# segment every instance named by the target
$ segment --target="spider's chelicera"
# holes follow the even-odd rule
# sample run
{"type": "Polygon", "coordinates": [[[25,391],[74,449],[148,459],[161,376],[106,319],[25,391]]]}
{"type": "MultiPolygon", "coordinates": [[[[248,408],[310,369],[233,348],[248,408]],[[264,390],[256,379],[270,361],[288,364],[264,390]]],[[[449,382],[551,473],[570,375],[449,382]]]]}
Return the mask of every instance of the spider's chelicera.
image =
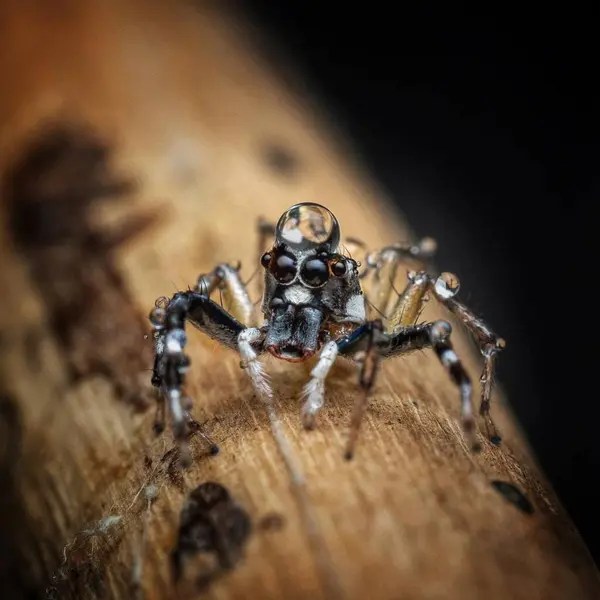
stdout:
{"type": "Polygon", "coordinates": [[[225,264],[200,277],[194,290],[176,293],[170,300],[160,299],[149,317],[153,323],[156,355],[151,382],[160,389],[163,410],[166,399],[175,431],[184,451],[189,428],[191,402],[183,395],[184,379],[190,363],[183,350],[186,344],[185,323],[189,322],[214,339],[238,352],[256,393],[266,403],[271,403],[273,393],[259,357],[266,352],[286,361],[299,362],[317,355],[317,360],[303,391],[302,421],[305,428],[314,428],[316,416],[324,401],[324,381],[338,355],[357,363],[361,393],[355,404],[345,456],[352,458],[360,424],[381,359],[394,357],[417,349],[432,348],[459,389],[462,425],[472,448],[478,449],[470,379],[450,343],[451,325],[445,320],[418,324],[418,318],[428,297],[432,294],[455,315],[477,339],[484,359],[481,381],[482,393],[480,408],[489,440],[497,444],[500,438],[489,414],[495,358],[505,343],[455,297],[459,287],[457,278],[448,272],[432,278],[425,270],[409,272],[407,285],[401,293],[396,292],[394,280],[399,263],[415,260],[424,266],[433,255],[436,244],[428,237],[416,245],[396,244],[366,255],[364,272],[358,272],[361,264],[342,251],[340,227],[334,215],[325,207],[312,203],[300,203],[288,209],[275,226],[259,220],[259,255],[264,274],[261,284],[263,324],[253,326],[254,306],[237,267],[225,264]],[[209,297],[217,288],[226,294],[236,309],[235,317],[209,297]],[[369,319],[366,308],[376,300],[380,307],[381,318],[369,319]],[[371,277],[368,301],[362,289],[366,277],[371,277]],[[265,251],[270,236],[275,242],[265,251]]]}

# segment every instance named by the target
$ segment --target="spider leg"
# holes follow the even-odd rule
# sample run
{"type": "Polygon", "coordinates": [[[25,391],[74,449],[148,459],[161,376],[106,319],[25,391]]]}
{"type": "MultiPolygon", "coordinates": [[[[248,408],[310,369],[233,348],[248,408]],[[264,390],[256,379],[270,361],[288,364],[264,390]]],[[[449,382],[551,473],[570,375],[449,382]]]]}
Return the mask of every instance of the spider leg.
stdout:
{"type": "Polygon", "coordinates": [[[437,299],[454,314],[477,340],[484,362],[480,380],[482,397],[479,412],[484,422],[488,439],[497,446],[501,443],[501,438],[490,414],[490,406],[497,355],[506,345],[505,340],[494,333],[485,322],[478,317],[467,307],[455,299],[459,289],[459,282],[457,277],[450,273],[443,273],[435,282],[431,281],[431,287],[437,299]]]}
{"type": "Polygon", "coordinates": [[[240,276],[239,270],[241,265],[235,267],[227,264],[221,264],[214,268],[210,273],[199,276],[195,289],[198,293],[203,294],[209,297],[217,289],[222,290],[225,300],[228,305],[228,311],[236,318],[243,323],[248,325],[252,322],[254,315],[254,307],[245,285],[240,276]]]}
{"type": "Polygon", "coordinates": [[[415,244],[406,244],[400,243],[385,247],[377,251],[368,254],[366,258],[367,272],[372,271],[372,277],[369,298],[371,304],[387,317],[397,312],[400,299],[396,301],[391,299],[396,297],[394,285],[401,265],[412,263],[418,265],[421,269],[428,266],[435,253],[437,243],[431,238],[424,238],[415,244]]]}
{"type": "Polygon", "coordinates": [[[388,332],[392,332],[415,323],[431,291],[439,302],[453,313],[477,340],[484,362],[482,373],[480,379],[482,397],[479,411],[484,423],[488,439],[496,445],[500,444],[501,438],[490,414],[490,405],[496,359],[498,354],[505,346],[505,341],[492,332],[490,328],[467,307],[455,299],[460,286],[457,276],[450,273],[443,273],[435,280],[425,272],[409,273],[409,283],[398,299],[396,307],[388,325],[388,332]]]}
{"type": "MultiPolygon", "coordinates": [[[[185,378],[190,362],[184,351],[187,340],[185,329],[186,319],[212,338],[233,349],[238,351],[238,337],[245,327],[207,296],[197,292],[177,292],[170,300],[160,298],[151,314],[150,319],[154,326],[155,354],[152,382],[163,394],[160,402],[167,403],[172,422],[174,435],[180,446],[182,463],[189,464],[190,458],[187,443],[190,417],[188,412],[191,407],[191,401],[183,395],[185,378]]],[[[159,413],[163,410],[158,404],[159,413]]]]}
{"type": "Polygon", "coordinates": [[[349,434],[344,455],[346,460],[352,460],[361,423],[368,404],[368,399],[377,375],[381,356],[380,348],[377,346],[383,334],[381,321],[369,321],[359,327],[347,336],[337,341],[338,350],[341,354],[353,358],[360,367],[359,379],[360,393],[355,403],[351,419],[349,434]]]}
{"type": "Polygon", "coordinates": [[[345,457],[349,460],[353,456],[359,429],[368,399],[368,394],[372,387],[376,376],[380,360],[397,356],[418,349],[432,348],[460,391],[461,405],[461,420],[464,432],[473,450],[478,451],[480,447],[476,439],[476,430],[472,402],[472,387],[470,379],[454,350],[450,341],[451,325],[445,321],[437,321],[420,325],[400,326],[394,334],[384,333],[376,322],[368,322],[337,342],[340,354],[347,356],[362,363],[360,382],[363,393],[355,406],[345,457]]]}
{"type": "Polygon", "coordinates": [[[473,414],[472,387],[471,381],[460,359],[454,350],[450,339],[452,330],[450,322],[439,320],[431,323],[402,327],[393,335],[382,341],[380,348],[382,355],[386,358],[417,349],[431,347],[459,390],[461,405],[460,411],[462,427],[466,437],[473,451],[479,451],[481,448],[476,436],[476,422],[473,414]]]}
{"type": "Polygon", "coordinates": [[[424,272],[412,272],[408,274],[408,284],[403,291],[398,297],[387,323],[387,333],[393,333],[400,328],[415,325],[428,299],[428,293],[430,285],[430,277],[424,272]]]}
{"type": "Polygon", "coordinates": [[[305,429],[314,429],[316,422],[316,415],[323,405],[324,401],[324,383],[327,376],[336,359],[338,352],[338,344],[334,341],[330,341],[324,345],[320,353],[317,363],[311,372],[311,378],[304,387],[302,394],[304,401],[302,409],[302,422],[305,429]]]}
{"type": "MultiPolygon", "coordinates": [[[[158,435],[164,431],[166,418],[165,417],[166,408],[165,397],[159,390],[157,394],[155,419],[153,427],[155,434],[158,435]]],[[[159,367],[156,362],[156,357],[155,360],[155,365],[153,371],[153,378],[159,367]]]]}
{"type": "Polygon", "coordinates": [[[246,328],[239,333],[238,340],[238,347],[241,357],[240,365],[247,373],[252,383],[253,388],[259,399],[268,404],[271,403],[273,394],[267,374],[265,373],[263,365],[258,360],[259,356],[262,351],[266,333],[263,329],[255,328],[246,328]]]}

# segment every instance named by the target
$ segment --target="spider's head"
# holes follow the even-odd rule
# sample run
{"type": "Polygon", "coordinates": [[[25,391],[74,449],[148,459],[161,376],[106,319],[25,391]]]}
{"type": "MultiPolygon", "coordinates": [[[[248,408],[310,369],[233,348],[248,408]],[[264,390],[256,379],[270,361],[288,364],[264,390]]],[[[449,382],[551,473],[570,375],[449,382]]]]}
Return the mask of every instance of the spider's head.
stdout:
{"type": "Polygon", "coordinates": [[[362,322],[365,317],[364,300],[360,286],[356,261],[339,253],[340,227],[334,215],[325,207],[312,203],[302,203],[293,206],[281,216],[277,225],[274,246],[262,256],[261,263],[265,270],[265,293],[262,306],[264,314],[270,323],[267,346],[272,353],[288,360],[302,360],[316,351],[318,334],[326,318],[338,322],[362,322]]]}

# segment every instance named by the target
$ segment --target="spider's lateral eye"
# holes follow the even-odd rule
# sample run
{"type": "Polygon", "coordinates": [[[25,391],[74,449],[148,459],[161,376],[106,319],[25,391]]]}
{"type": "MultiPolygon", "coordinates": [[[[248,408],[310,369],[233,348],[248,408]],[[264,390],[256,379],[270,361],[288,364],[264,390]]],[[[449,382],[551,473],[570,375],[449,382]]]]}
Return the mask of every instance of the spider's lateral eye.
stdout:
{"type": "Polygon", "coordinates": [[[334,276],[340,277],[346,274],[347,270],[347,263],[345,259],[336,259],[331,265],[331,271],[334,276]]]}
{"type": "Polygon", "coordinates": [[[271,262],[272,258],[272,254],[268,252],[266,252],[262,255],[261,260],[261,264],[264,268],[268,268],[271,262]]]}
{"type": "Polygon", "coordinates": [[[303,265],[301,275],[303,280],[307,285],[315,287],[323,285],[328,280],[329,272],[327,262],[323,258],[315,257],[307,260],[303,265]]]}
{"type": "Polygon", "coordinates": [[[285,253],[277,255],[271,266],[271,271],[274,277],[281,283],[290,283],[296,275],[296,260],[292,255],[285,253]]]}

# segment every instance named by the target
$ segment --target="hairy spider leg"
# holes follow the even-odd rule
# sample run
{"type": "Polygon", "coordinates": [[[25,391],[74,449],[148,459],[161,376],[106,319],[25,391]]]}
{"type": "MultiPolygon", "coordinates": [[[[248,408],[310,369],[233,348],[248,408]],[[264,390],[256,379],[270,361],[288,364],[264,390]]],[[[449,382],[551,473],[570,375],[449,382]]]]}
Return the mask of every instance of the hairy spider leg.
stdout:
{"type": "Polygon", "coordinates": [[[490,407],[496,362],[498,353],[505,348],[506,344],[505,340],[494,333],[487,324],[463,304],[455,299],[459,286],[458,279],[450,273],[443,273],[436,281],[430,280],[430,286],[437,300],[453,313],[466,328],[476,340],[483,358],[483,369],[480,377],[481,391],[481,400],[479,412],[484,422],[487,437],[494,445],[499,445],[502,439],[490,415],[490,407]]]}
{"type": "MultiPolygon", "coordinates": [[[[188,412],[191,407],[191,402],[183,396],[185,376],[191,362],[184,351],[187,340],[185,325],[186,320],[212,338],[232,349],[238,350],[238,337],[246,327],[206,295],[195,291],[177,292],[170,300],[160,299],[150,317],[154,326],[155,348],[156,353],[152,378],[152,384],[160,390],[169,407],[175,439],[179,442],[181,453],[181,461],[183,465],[189,465],[190,459],[188,444],[189,423],[191,418],[188,412]]],[[[211,450],[217,452],[214,443],[211,450]]]]}
{"type": "Polygon", "coordinates": [[[388,331],[415,323],[428,297],[430,291],[439,302],[454,314],[476,340],[484,361],[482,372],[480,377],[481,389],[481,400],[479,412],[484,422],[487,438],[496,445],[500,444],[501,438],[490,414],[490,405],[497,354],[505,347],[505,341],[494,333],[485,322],[478,317],[466,306],[455,299],[459,289],[460,285],[457,277],[451,273],[442,273],[436,280],[423,271],[409,274],[409,283],[399,298],[393,314],[388,325],[388,331]]]}
{"type": "Polygon", "coordinates": [[[369,293],[370,312],[375,317],[372,311],[376,311],[383,315],[386,321],[390,321],[390,315],[397,311],[400,300],[394,286],[398,273],[399,267],[403,264],[416,264],[420,269],[427,268],[436,251],[437,245],[434,239],[426,237],[415,244],[399,243],[385,247],[375,252],[368,254],[366,259],[367,273],[372,271],[369,293]]]}
{"type": "Polygon", "coordinates": [[[264,370],[263,364],[258,360],[263,351],[266,334],[264,330],[257,328],[246,328],[238,335],[238,347],[241,357],[240,365],[247,373],[251,381],[254,390],[260,400],[270,405],[273,398],[273,394],[268,376],[264,370]]]}
{"type": "Polygon", "coordinates": [[[338,346],[335,340],[326,343],[321,350],[318,360],[311,372],[309,381],[305,385],[302,392],[302,397],[304,401],[301,412],[302,423],[305,429],[314,429],[316,425],[316,416],[318,412],[322,407],[324,403],[325,385],[325,380],[338,355],[338,346]]]}
{"type": "Polygon", "coordinates": [[[430,277],[424,272],[410,272],[407,277],[408,283],[402,292],[397,298],[386,324],[386,331],[389,333],[395,333],[400,328],[416,325],[419,318],[429,298],[430,277]]]}
{"type": "MultiPolygon", "coordinates": [[[[392,331],[399,332],[416,324],[425,304],[428,300],[431,292],[438,298],[441,290],[440,286],[447,276],[449,281],[457,280],[452,274],[445,274],[434,281],[425,271],[408,273],[408,284],[399,298],[389,324],[392,331]]],[[[447,337],[442,341],[447,345],[437,346],[432,341],[432,345],[443,365],[449,370],[454,382],[460,387],[461,405],[461,418],[463,429],[474,450],[479,450],[479,445],[477,441],[472,406],[472,386],[469,378],[459,358],[452,348],[450,341],[451,327],[447,322],[447,337]]],[[[449,288],[445,287],[446,293],[450,293],[449,288]]]]}
{"type": "Polygon", "coordinates": [[[225,300],[228,305],[227,309],[234,317],[247,326],[252,323],[254,316],[254,307],[244,283],[241,278],[239,271],[241,264],[235,267],[227,264],[220,264],[214,268],[211,272],[199,276],[194,290],[209,297],[217,289],[222,292],[225,300]]]}
{"type": "MultiPolygon", "coordinates": [[[[166,407],[165,396],[159,389],[157,394],[155,418],[153,427],[155,435],[159,435],[165,430],[166,416],[166,407]]],[[[159,367],[156,354],[153,371],[153,381],[159,367]]],[[[160,384],[156,387],[160,387],[160,384]]]]}
{"type": "Polygon", "coordinates": [[[473,414],[471,381],[454,350],[450,341],[451,327],[448,322],[440,320],[435,322],[401,327],[393,335],[381,330],[381,326],[373,322],[365,323],[350,334],[337,341],[340,354],[352,358],[362,364],[360,383],[363,393],[356,403],[345,455],[348,460],[353,457],[359,429],[365,411],[369,393],[374,383],[377,373],[379,360],[391,358],[416,350],[432,348],[460,391],[461,405],[461,418],[463,429],[472,449],[477,452],[480,448],[476,439],[475,422],[473,414]]]}
{"type": "Polygon", "coordinates": [[[369,396],[375,382],[381,356],[378,344],[383,334],[381,321],[369,321],[358,328],[351,334],[337,342],[339,352],[344,355],[350,355],[360,367],[359,378],[360,393],[354,405],[344,457],[350,461],[353,457],[359,431],[368,403],[369,396]],[[365,347],[362,351],[355,347],[357,343],[365,347]]]}

